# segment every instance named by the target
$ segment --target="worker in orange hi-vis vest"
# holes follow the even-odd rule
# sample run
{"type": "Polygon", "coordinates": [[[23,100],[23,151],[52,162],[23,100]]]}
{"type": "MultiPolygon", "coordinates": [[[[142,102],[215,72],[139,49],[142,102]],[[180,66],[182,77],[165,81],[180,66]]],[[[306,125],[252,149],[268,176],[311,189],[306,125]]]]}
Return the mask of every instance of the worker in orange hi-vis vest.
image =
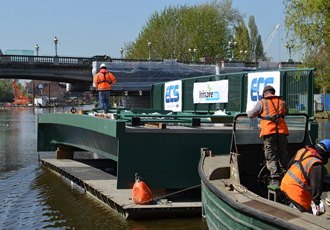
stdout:
{"type": "Polygon", "coordinates": [[[97,86],[99,93],[100,107],[101,109],[110,108],[110,102],[109,104],[110,99],[110,95],[111,85],[116,83],[116,81],[115,77],[111,73],[107,71],[107,68],[105,64],[101,64],[99,73],[96,74],[94,78],[94,82],[95,86],[97,86]]]}
{"type": "Polygon", "coordinates": [[[320,212],[321,196],[323,191],[325,171],[324,173],[323,165],[327,164],[329,156],[330,146],[330,139],[321,140],[314,149],[308,146],[304,148],[299,150],[296,154],[291,160],[288,165],[288,170],[282,180],[281,186],[281,190],[285,193],[293,205],[302,212],[311,212],[312,209],[311,204],[313,200],[316,210],[314,214],[319,216],[320,212]]]}
{"type": "Polygon", "coordinates": [[[281,178],[282,170],[284,171],[287,167],[289,159],[287,149],[287,135],[289,135],[288,128],[286,123],[283,117],[288,114],[288,109],[284,100],[279,96],[275,96],[275,89],[271,86],[266,86],[263,91],[263,98],[260,99],[252,110],[247,112],[249,118],[253,118],[257,117],[257,116],[261,118],[260,124],[261,130],[260,137],[263,137],[264,141],[264,148],[267,167],[270,172],[271,181],[270,181],[269,185],[279,187],[281,178]],[[278,162],[280,162],[280,166],[278,162]]]}

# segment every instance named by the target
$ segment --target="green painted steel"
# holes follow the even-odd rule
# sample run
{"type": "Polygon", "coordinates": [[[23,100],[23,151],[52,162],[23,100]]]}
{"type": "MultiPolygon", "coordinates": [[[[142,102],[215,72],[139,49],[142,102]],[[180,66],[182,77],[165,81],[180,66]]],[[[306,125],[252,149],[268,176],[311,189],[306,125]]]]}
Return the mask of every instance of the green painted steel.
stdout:
{"type": "Polygon", "coordinates": [[[116,161],[118,156],[118,136],[125,132],[125,121],[118,121],[107,119],[102,119],[95,117],[85,115],[71,114],[39,114],[38,118],[37,151],[55,151],[58,144],[62,144],[72,146],[79,149],[94,152],[116,161]]]}
{"type": "MultiPolygon", "coordinates": [[[[182,80],[183,96],[183,112],[172,112],[164,110],[164,84],[157,84],[153,86],[152,99],[152,109],[108,109],[107,112],[114,113],[115,119],[108,119],[87,115],[96,112],[102,113],[103,110],[86,111],[82,114],[38,114],[38,138],[37,151],[54,151],[59,144],[69,145],[79,149],[94,152],[117,162],[117,189],[132,188],[134,181],[134,174],[138,173],[143,177],[150,188],[167,189],[182,189],[197,185],[200,181],[197,171],[197,167],[200,157],[200,148],[207,147],[220,154],[229,152],[232,134],[232,129],[220,129],[216,131],[190,128],[185,130],[179,127],[184,124],[190,126],[196,125],[196,121],[203,123],[231,123],[235,115],[241,112],[245,112],[246,107],[247,81],[247,72],[186,79],[182,80]],[[192,104],[192,89],[195,82],[217,81],[218,80],[229,79],[229,103],[223,104],[192,104]],[[134,128],[134,124],[142,125],[148,123],[155,123],[157,122],[179,124],[178,129],[157,129],[152,131],[134,128]],[[213,115],[214,111],[226,109],[227,115],[213,115]],[[206,119],[212,117],[212,121],[206,119]]],[[[294,101],[302,95],[306,95],[306,106],[307,110],[298,111],[310,113],[311,87],[304,88],[313,82],[313,69],[305,69],[303,70],[291,70],[281,71],[282,90],[281,94],[288,103],[291,112],[298,112],[294,101]]],[[[317,138],[317,126],[310,122],[310,131],[313,136],[312,143],[317,138]]]]}
{"type": "Polygon", "coordinates": [[[150,188],[165,189],[182,189],[200,184],[200,180],[197,171],[197,167],[200,157],[200,148],[209,146],[216,151],[221,153],[225,153],[229,151],[231,138],[231,129],[212,131],[205,129],[195,130],[171,129],[148,131],[141,131],[133,129],[129,130],[125,127],[125,121],[121,120],[113,120],[90,116],[77,114],[56,114],[38,114],[38,151],[55,151],[58,144],[62,144],[93,152],[113,160],[117,162],[117,189],[124,189],[133,188],[134,178],[135,173],[139,173],[150,188]]]}
{"type": "Polygon", "coordinates": [[[200,148],[207,146],[211,146],[221,153],[229,151],[229,145],[226,144],[231,142],[231,132],[229,129],[228,132],[216,133],[189,133],[171,132],[145,133],[127,133],[123,137],[119,137],[119,152],[117,176],[118,176],[118,188],[132,188],[134,181],[134,174],[139,173],[143,178],[147,185],[151,188],[181,189],[191,187],[200,184],[197,168],[200,157],[200,148]]]}
{"type": "Polygon", "coordinates": [[[243,212],[232,207],[222,200],[218,198],[215,194],[210,191],[207,186],[202,186],[202,204],[205,215],[209,229],[221,230],[222,229],[249,229],[272,230],[279,229],[278,227],[271,223],[262,219],[258,219],[249,215],[248,212],[243,212]]]}
{"type": "MultiPolygon", "coordinates": [[[[223,110],[241,113],[246,112],[247,94],[248,72],[240,72],[242,73],[237,73],[214,75],[192,78],[182,79],[182,94],[183,99],[182,104],[182,112],[199,113],[213,113],[218,110],[223,110]],[[228,78],[229,82],[229,93],[228,103],[202,104],[194,104],[192,99],[193,97],[193,86],[195,82],[203,82],[223,80],[228,78]]],[[[297,69],[275,70],[280,71],[281,81],[280,79],[281,90],[280,94],[287,103],[290,111],[290,113],[307,113],[309,117],[313,117],[313,94],[314,96],[313,85],[314,79],[313,68],[306,69],[297,69]]],[[[164,87],[165,83],[160,83],[153,86],[154,91],[152,93],[153,100],[152,101],[152,108],[164,109],[164,87]]],[[[263,71],[266,72],[275,72],[273,71],[263,71]]]]}

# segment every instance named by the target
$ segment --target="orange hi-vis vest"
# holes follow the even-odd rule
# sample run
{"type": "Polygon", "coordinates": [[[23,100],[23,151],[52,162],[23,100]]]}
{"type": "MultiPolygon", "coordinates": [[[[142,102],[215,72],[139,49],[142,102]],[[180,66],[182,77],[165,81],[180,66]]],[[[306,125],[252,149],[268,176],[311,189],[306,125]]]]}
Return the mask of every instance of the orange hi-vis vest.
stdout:
{"type": "Polygon", "coordinates": [[[94,80],[94,84],[98,87],[98,91],[112,90],[111,89],[111,84],[115,84],[116,82],[116,80],[114,76],[110,73],[106,71],[101,71],[95,75],[94,80]]]}
{"type": "Polygon", "coordinates": [[[294,163],[287,172],[283,178],[281,184],[281,190],[285,192],[290,199],[296,202],[302,206],[307,210],[310,208],[312,197],[312,190],[310,184],[310,170],[312,165],[318,162],[323,162],[314,156],[307,148],[303,148],[298,151],[295,157],[295,161],[294,163]]]}
{"type": "Polygon", "coordinates": [[[262,119],[260,123],[261,128],[260,137],[271,134],[278,133],[285,134],[289,134],[288,129],[288,128],[284,119],[284,114],[286,114],[286,110],[285,101],[283,101],[280,97],[276,96],[270,96],[272,97],[262,98],[261,100],[263,104],[263,110],[262,114],[260,114],[261,119],[262,119]]]}

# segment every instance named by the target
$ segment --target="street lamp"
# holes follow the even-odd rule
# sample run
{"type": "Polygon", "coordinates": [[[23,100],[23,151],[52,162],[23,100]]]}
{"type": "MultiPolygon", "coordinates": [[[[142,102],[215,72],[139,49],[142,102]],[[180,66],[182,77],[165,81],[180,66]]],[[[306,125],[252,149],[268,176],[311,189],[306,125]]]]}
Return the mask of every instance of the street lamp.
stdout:
{"type": "Polygon", "coordinates": [[[39,48],[38,43],[35,48],[36,50],[37,55],[38,57],[38,52],[39,48]]]}
{"type": "Polygon", "coordinates": [[[195,49],[193,49],[189,48],[189,51],[192,55],[192,62],[194,62],[194,55],[197,51],[196,47],[195,49]]]}
{"type": "Polygon", "coordinates": [[[56,36],[55,36],[54,40],[55,46],[55,57],[59,56],[57,54],[57,46],[58,40],[56,36]]]}
{"type": "Polygon", "coordinates": [[[246,51],[240,50],[240,54],[244,55],[243,56],[243,61],[245,61],[245,56],[249,53],[247,52],[249,51],[245,50],[246,51]]]}
{"type": "Polygon", "coordinates": [[[150,42],[148,42],[149,50],[149,61],[151,61],[151,49],[152,43],[150,42]]]}
{"type": "Polygon", "coordinates": [[[286,48],[290,49],[289,50],[289,60],[288,58],[287,62],[294,62],[291,58],[291,49],[293,49],[294,45],[292,42],[291,46],[288,42],[285,44],[286,48]]]}
{"type": "Polygon", "coordinates": [[[234,56],[234,49],[237,45],[238,43],[236,41],[234,42],[229,41],[228,44],[231,48],[232,50],[232,57],[228,60],[231,61],[237,61],[237,60],[234,56]]]}
{"type": "Polygon", "coordinates": [[[123,59],[123,53],[124,49],[122,47],[120,50],[121,55],[121,59],[123,59]]]}

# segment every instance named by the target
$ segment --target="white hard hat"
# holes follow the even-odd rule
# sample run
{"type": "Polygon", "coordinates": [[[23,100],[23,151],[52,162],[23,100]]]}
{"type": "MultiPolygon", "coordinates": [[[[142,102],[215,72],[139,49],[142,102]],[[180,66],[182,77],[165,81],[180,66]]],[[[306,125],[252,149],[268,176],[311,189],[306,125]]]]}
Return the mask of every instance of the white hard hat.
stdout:
{"type": "Polygon", "coordinates": [[[101,64],[100,67],[101,68],[107,68],[105,64],[101,64]]]}

